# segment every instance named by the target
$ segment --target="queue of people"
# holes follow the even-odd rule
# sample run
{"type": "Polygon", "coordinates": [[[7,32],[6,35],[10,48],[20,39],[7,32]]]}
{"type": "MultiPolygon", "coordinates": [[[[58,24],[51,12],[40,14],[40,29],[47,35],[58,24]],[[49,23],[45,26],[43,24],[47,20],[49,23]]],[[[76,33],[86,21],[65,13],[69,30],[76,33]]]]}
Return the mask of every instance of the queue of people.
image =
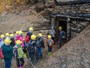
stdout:
{"type": "MultiPolygon", "coordinates": [[[[11,33],[6,33],[6,35],[2,34],[0,37],[0,58],[3,59],[4,59],[5,64],[5,68],[11,68],[12,60],[13,57],[17,58],[16,59],[17,64],[17,68],[23,68],[25,60],[24,62],[24,58],[27,58],[32,64],[40,62],[38,61],[43,58],[43,52],[44,50],[42,49],[45,49],[45,43],[44,43],[45,41],[43,37],[42,33],[40,33],[37,35],[36,35],[32,32],[35,30],[31,27],[30,27],[28,32],[27,33],[25,37],[23,36],[23,32],[21,31],[16,31],[16,32],[15,34],[11,33]]],[[[46,43],[48,48],[47,52],[48,50],[48,55],[51,56],[52,54],[52,49],[55,42],[54,40],[55,36],[55,34],[54,36],[52,31],[51,33],[52,29],[50,32],[52,35],[48,34],[50,35],[47,35],[47,38],[46,43]]],[[[59,37],[59,44],[61,48],[62,45],[62,41],[64,37],[65,32],[61,30],[63,29],[62,28],[60,25],[59,30],[60,31],[59,34],[60,39],[59,37]]]]}

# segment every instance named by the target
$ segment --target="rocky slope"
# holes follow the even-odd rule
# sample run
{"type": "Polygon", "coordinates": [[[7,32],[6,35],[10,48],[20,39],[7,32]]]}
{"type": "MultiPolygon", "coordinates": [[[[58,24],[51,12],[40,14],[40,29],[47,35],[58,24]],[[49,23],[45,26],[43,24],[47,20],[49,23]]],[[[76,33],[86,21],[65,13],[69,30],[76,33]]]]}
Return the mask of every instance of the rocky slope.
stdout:
{"type": "Polygon", "coordinates": [[[36,6],[28,7],[23,6],[25,7],[20,6],[22,7],[15,8],[17,9],[12,9],[7,12],[2,13],[0,16],[0,24],[1,30],[0,28],[0,33],[13,32],[18,31],[16,30],[21,30],[25,31],[31,26],[35,28],[36,29],[42,28],[42,29],[46,27],[46,29],[49,25],[49,20],[45,19],[42,15],[43,14],[38,13],[34,10],[36,6]],[[44,24],[45,23],[47,24],[44,24]]]}
{"type": "Polygon", "coordinates": [[[62,48],[55,53],[46,61],[38,68],[90,68],[90,26],[89,26],[82,32],[81,33],[81,34],[75,38],[73,39],[62,47],[62,48]]]}

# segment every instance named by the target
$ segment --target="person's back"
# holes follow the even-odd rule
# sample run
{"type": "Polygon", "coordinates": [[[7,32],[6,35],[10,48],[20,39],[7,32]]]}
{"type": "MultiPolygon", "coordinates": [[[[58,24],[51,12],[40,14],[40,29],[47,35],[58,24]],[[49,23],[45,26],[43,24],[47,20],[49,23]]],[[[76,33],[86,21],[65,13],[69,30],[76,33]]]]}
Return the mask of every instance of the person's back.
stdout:
{"type": "Polygon", "coordinates": [[[13,53],[13,49],[11,45],[10,46],[11,40],[10,39],[6,39],[5,38],[4,43],[2,46],[2,50],[4,57],[5,68],[11,68],[11,64],[13,53]]]}
{"type": "Polygon", "coordinates": [[[12,59],[13,51],[13,50],[12,46],[9,46],[5,44],[2,46],[2,51],[4,55],[4,60],[8,60],[12,59]]]}
{"type": "Polygon", "coordinates": [[[28,43],[29,45],[27,48],[30,53],[34,53],[35,41],[32,41],[32,40],[28,43]]]}
{"type": "Polygon", "coordinates": [[[15,42],[14,38],[11,38],[11,42],[10,45],[12,45],[13,48],[15,44],[15,42]]]}
{"type": "Polygon", "coordinates": [[[35,53],[35,46],[34,48],[35,44],[35,41],[32,41],[32,40],[27,44],[29,44],[27,48],[27,50],[28,56],[32,59],[30,60],[33,64],[34,61],[35,53]]]}
{"type": "Polygon", "coordinates": [[[59,38],[62,38],[60,39],[65,38],[65,32],[61,30],[59,33],[59,38]]]}
{"type": "Polygon", "coordinates": [[[29,36],[29,41],[30,39],[30,38],[33,33],[30,31],[28,31],[27,35],[29,36]]]}
{"type": "Polygon", "coordinates": [[[37,47],[44,48],[45,48],[44,43],[43,37],[42,39],[41,37],[37,39],[36,44],[39,46],[37,47]]]}

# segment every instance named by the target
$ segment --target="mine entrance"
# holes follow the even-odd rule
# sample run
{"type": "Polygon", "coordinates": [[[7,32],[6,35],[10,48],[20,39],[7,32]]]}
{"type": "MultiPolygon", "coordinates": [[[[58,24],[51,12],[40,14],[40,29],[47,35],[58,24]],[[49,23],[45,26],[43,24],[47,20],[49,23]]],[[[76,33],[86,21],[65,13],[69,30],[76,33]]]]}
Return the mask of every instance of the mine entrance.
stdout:
{"type": "MultiPolygon", "coordinates": [[[[66,35],[67,36],[67,18],[62,18],[58,17],[56,20],[56,25],[55,23],[56,29],[55,27],[56,31],[56,38],[57,36],[56,40],[58,40],[59,36],[59,28],[58,30],[59,26],[62,26],[62,30],[65,31],[66,35]]],[[[66,37],[65,42],[67,38],[67,37],[66,37]]]]}
{"type": "Polygon", "coordinates": [[[59,26],[62,26],[62,30],[66,32],[67,34],[67,21],[59,21],[59,26]]]}

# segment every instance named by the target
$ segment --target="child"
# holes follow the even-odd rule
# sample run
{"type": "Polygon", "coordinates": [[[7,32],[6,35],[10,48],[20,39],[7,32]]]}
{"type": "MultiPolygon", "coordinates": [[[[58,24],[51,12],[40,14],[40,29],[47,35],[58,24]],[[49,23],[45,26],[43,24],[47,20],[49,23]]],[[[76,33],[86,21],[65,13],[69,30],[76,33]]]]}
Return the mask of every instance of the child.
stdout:
{"type": "Polygon", "coordinates": [[[17,64],[18,68],[23,68],[24,62],[23,55],[24,55],[21,45],[22,42],[19,40],[17,40],[16,43],[17,44],[13,47],[16,48],[16,56],[17,64]]]}
{"type": "Polygon", "coordinates": [[[42,59],[43,52],[43,48],[45,48],[44,43],[43,36],[40,32],[38,35],[37,42],[36,40],[37,47],[39,50],[39,58],[42,59]]]}
{"type": "Polygon", "coordinates": [[[47,46],[48,44],[48,56],[51,56],[52,54],[52,49],[54,42],[52,39],[51,35],[48,35],[47,46]]]}
{"type": "Polygon", "coordinates": [[[11,68],[11,64],[13,53],[13,49],[11,45],[10,46],[11,40],[10,39],[6,39],[5,38],[4,43],[2,46],[2,51],[4,56],[5,68],[11,68]]]}

